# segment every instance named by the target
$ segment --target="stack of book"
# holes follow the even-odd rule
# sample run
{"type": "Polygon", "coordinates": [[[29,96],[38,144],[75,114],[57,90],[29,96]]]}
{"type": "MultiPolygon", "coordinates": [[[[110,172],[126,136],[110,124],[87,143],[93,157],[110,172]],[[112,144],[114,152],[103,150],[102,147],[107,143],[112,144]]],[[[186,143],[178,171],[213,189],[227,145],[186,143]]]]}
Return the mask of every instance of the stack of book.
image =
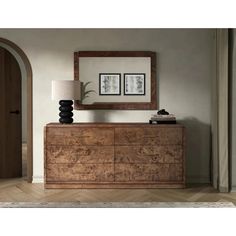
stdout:
{"type": "Polygon", "coordinates": [[[158,124],[176,124],[176,118],[173,114],[163,115],[156,114],[152,115],[150,120],[149,121],[150,125],[151,124],[154,122],[158,124]]]}

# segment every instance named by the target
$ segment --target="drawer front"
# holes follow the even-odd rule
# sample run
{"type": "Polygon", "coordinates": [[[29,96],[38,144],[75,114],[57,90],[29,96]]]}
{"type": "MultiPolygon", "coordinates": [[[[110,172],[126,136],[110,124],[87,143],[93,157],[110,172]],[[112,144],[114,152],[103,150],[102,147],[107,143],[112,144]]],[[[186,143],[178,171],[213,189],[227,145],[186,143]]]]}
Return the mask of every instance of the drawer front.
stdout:
{"type": "Polygon", "coordinates": [[[168,163],[182,163],[183,161],[183,148],[184,147],[175,145],[176,146],[115,146],[115,163],[168,163]]]}
{"type": "Polygon", "coordinates": [[[62,163],[85,163],[89,164],[96,163],[113,163],[114,161],[114,146],[47,146],[46,151],[47,159],[47,163],[57,164],[62,163]]]}
{"type": "Polygon", "coordinates": [[[49,127],[46,129],[47,145],[83,145],[81,146],[93,145],[97,146],[104,145],[108,146],[110,145],[114,145],[114,129],[112,128],[83,128],[67,127],[57,128],[49,127]]]}
{"type": "Polygon", "coordinates": [[[182,182],[183,180],[183,168],[181,164],[161,164],[157,165],[153,164],[154,165],[148,164],[115,164],[115,181],[118,182],[182,182]]]}
{"type": "Polygon", "coordinates": [[[48,164],[46,168],[46,181],[49,182],[67,182],[65,181],[74,182],[110,182],[114,181],[114,175],[113,173],[114,169],[114,165],[112,164],[48,164]]]}
{"type": "Polygon", "coordinates": [[[149,128],[148,127],[142,128],[115,128],[115,145],[182,145],[183,141],[183,129],[180,127],[169,127],[161,128],[160,126],[156,127],[153,126],[149,128]]]}

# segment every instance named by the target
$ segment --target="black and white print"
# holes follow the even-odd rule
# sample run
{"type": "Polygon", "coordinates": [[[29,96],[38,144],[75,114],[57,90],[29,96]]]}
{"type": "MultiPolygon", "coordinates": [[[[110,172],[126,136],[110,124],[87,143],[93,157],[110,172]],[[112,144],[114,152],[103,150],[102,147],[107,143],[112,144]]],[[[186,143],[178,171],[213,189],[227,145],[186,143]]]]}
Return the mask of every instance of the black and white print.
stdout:
{"type": "Polygon", "coordinates": [[[100,73],[99,76],[99,95],[121,95],[121,74],[119,73],[100,73]]]}
{"type": "Polygon", "coordinates": [[[145,95],[145,74],[143,73],[128,73],[124,74],[124,95],[145,95]]]}

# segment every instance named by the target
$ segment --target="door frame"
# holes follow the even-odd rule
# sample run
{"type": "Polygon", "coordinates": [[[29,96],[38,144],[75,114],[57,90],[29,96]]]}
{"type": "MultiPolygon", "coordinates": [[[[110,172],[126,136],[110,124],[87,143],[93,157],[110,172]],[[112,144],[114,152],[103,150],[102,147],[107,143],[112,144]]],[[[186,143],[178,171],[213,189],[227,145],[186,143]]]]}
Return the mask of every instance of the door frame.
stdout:
{"type": "Polygon", "coordinates": [[[221,192],[229,192],[229,181],[230,183],[229,174],[229,136],[228,138],[229,132],[229,80],[228,69],[229,63],[228,58],[229,50],[228,33],[228,29],[216,29],[215,38],[216,36],[216,62],[216,75],[212,85],[213,86],[212,95],[212,124],[211,122],[212,130],[212,174],[213,186],[221,192]]]}
{"type": "Polygon", "coordinates": [[[18,54],[18,55],[21,59],[23,61],[26,73],[27,85],[27,181],[32,184],[33,170],[33,129],[32,108],[32,81],[33,77],[32,68],[28,58],[24,51],[14,43],[13,42],[6,39],[0,37],[0,43],[4,44],[9,47],[18,54]]]}

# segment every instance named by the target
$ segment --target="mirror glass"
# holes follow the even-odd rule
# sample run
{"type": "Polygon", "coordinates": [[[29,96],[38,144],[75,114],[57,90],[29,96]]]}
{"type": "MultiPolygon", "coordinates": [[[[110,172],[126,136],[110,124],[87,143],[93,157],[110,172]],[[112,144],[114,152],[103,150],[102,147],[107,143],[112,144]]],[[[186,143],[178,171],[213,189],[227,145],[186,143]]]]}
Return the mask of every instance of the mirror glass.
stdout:
{"type": "Polygon", "coordinates": [[[81,92],[82,96],[81,100],[75,102],[75,109],[153,109],[157,109],[156,105],[157,103],[156,94],[155,57],[156,59],[155,53],[151,52],[101,52],[83,51],[75,53],[75,79],[82,81],[82,88],[81,92]]]}

